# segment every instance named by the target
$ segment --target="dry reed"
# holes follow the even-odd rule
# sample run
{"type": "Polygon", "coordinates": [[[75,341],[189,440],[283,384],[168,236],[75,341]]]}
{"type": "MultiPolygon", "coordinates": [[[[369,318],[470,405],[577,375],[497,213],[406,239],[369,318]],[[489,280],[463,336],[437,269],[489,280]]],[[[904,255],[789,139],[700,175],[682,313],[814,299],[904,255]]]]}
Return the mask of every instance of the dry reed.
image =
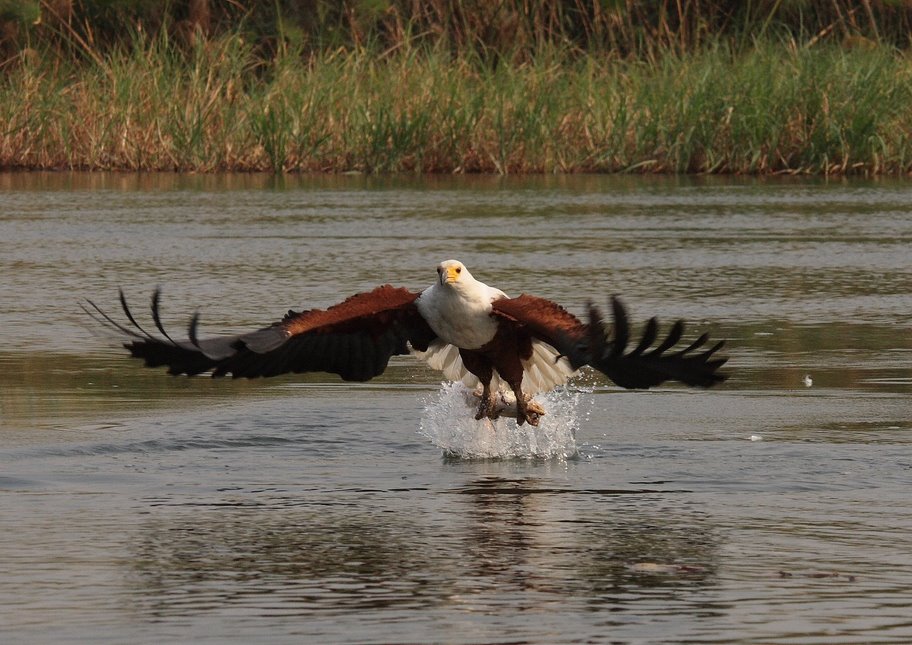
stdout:
{"type": "Polygon", "coordinates": [[[542,45],[535,57],[491,62],[469,53],[455,57],[449,49],[405,46],[384,54],[370,48],[340,49],[303,56],[284,49],[268,60],[236,33],[179,46],[165,37],[136,35],[130,44],[74,65],[49,55],[28,57],[7,69],[0,86],[0,167],[38,169],[319,172],[494,173],[650,172],[727,173],[908,173],[912,168],[909,124],[912,120],[912,62],[887,46],[849,47],[825,42],[809,46],[768,38],[743,50],[715,42],[689,52],[668,51],[656,58],[623,58],[597,53],[583,55],[542,45]]]}

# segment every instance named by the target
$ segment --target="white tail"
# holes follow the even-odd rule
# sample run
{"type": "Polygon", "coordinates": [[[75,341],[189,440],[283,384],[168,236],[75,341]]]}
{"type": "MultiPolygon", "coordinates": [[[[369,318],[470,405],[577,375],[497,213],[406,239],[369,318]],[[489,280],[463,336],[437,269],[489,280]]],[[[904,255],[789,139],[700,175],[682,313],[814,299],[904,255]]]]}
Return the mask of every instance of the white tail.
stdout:
{"type": "MultiPolygon", "coordinates": [[[[554,348],[540,340],[533,340],[533,352],[531,358],[523,361],[524,374],[522,386],[525,394],[532,395],[548,391],[566,382],[575,372],[566,358],[561,356],[554,348]]],[[[457,347],[436,339],[425,352],[411,350],[414,355],[427,363],[429,367],[442,372],[447,380],[461,382],[471,389],[480,385],[479,380],[465,368],[457,347]]],[[[496,371],[490,387],[495,390],[509,391],[509,386],[503,382],[496,371]]]]}

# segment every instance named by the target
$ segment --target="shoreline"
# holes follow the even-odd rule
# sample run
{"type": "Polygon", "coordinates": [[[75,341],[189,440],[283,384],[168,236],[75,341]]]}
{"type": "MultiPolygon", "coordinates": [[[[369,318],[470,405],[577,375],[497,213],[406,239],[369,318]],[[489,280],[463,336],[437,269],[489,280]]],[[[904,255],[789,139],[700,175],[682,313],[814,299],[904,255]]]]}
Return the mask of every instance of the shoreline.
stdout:
{"type": "Polygon", "coordinates": [[[773,41],[759,42],[743,53],[719,44],[651,62],[615,59],[596,53],[573,58],[552,52],[527,62],[489,66],[434,50],[409,50],[383,57],[365,51],[325,53],[306,58],[289,55],[268,61],[258,60],[240,37],[227,35],[184,53],[159,41],[138,40],[130,48],[74,66],[38,55],[7,71],[0,94],[0,171],[234,172],[425,175],[677,174],[753,176],[804,175],[907,176],[912,168],[912,59],[890,47],[850,48],[829,44],[801,48],[773,41]]]}

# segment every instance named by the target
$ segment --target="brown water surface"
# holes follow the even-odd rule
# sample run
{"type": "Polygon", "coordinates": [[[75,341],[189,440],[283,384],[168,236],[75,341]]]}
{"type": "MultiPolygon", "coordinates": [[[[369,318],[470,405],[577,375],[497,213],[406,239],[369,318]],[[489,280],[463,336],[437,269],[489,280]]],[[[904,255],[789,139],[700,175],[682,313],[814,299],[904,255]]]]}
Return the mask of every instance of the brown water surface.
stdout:
{"type": "Polygon", "coordinates": [[[751,181],[590,177],[401,179],[83,174],[0,174],[0,514],[0,639],[4,642],[326,642],[909,643],[912,636],[912,183],[894,182],[751,181]],[[681,318],[728,341],[731,378],[721,389],[698,391],[672,386],[648,392],[626,392],[591,377],[549,397],[545,429],[532,435],[504,425],[491,437],[460,417],[453,389],[441,388],[440,377],[405,356],[371,384],[343,384],[326,374],[253,382],[174,379],[125,359],[115,340],[97,333],[77,304],[86,297],[116,312],[118,286],[140,310],[156,285],[163,286],[166,323],[177,333],[198,308],[205,333],[240,331],[271,322],[290,308],[324,306],[384,281],[419,289],[431,281],[437,261],[461,258],[479,278],[511,293],[534,292],[580,312],[588,299],[621,294],[636,320],[681,318]],[[501,459],[464,459],[441,450],[481,440],[501,459]]]}

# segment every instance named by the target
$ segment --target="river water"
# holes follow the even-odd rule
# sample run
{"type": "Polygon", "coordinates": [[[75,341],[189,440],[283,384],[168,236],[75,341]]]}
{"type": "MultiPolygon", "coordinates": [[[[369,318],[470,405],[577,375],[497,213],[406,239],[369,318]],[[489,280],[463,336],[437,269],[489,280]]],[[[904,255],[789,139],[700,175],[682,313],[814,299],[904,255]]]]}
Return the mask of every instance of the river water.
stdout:
{"type": "Polygon", "coordinates": [[[389,179],[81,174],[6,174],[0,182],[0,641],[10,643],[110,642],[785,643],[909,643],[912,634],[912,183],[614,178],[610,177],[389,179]],[[141,313],[154,286],[162,285],[164,318],[175,334],[198,309],[204,334],[245,331],[273,321],[290,308],[324,306],[385,281],[417,289],[431,283],[438,260],[464,260],[475,276],[512,294],[528,292],[558,300],[573,312],[620,293],[635,320],[679,318],[728,342],[730,381],[708,392],[669,386],[646,392],[626,392],[589,375],[542,400],[549,412],[535,433],[504,420],[492,429],[470,420],[463,393],[408,357],[396,358],[383,376],[367,384],[346,384],[324,374],[251,382],[171,378],[133,362],[80,311],[85,297],[116,314],[118,286],[141,313]]]}

